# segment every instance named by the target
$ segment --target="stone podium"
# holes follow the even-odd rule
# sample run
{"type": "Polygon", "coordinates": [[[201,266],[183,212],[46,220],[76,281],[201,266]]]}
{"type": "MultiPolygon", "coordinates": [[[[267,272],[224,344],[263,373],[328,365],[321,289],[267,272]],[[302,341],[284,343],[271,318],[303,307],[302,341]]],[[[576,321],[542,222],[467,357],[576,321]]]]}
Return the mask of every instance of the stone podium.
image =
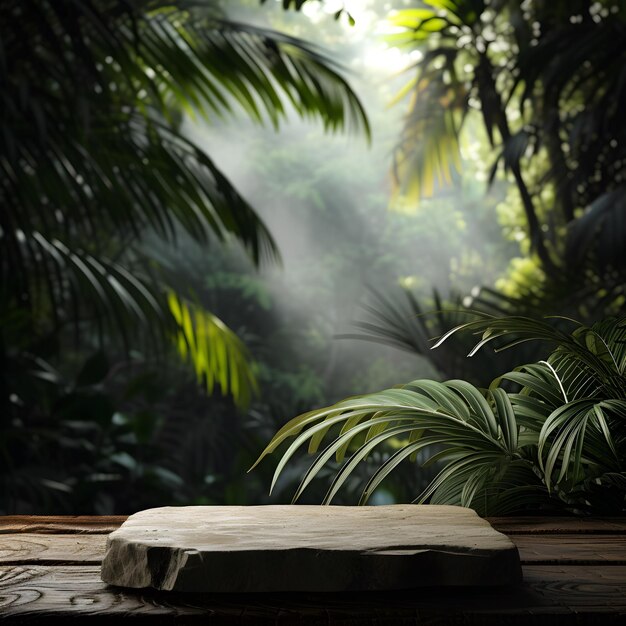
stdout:
{"type": "Polygon", "coordinates": [[[103,582],[119,586],[193,592],[244,592],[382,590],[435,586],[478,586],[509,585],[522,581],[521,567],[517,549],[507,537],[495,530],[472,510],[460,507],[431,505],[343,506],[269,505],[265,506],[195,506],[154,508],[134,514],[117,530],[109,535],[101,572],[103,582]]]}

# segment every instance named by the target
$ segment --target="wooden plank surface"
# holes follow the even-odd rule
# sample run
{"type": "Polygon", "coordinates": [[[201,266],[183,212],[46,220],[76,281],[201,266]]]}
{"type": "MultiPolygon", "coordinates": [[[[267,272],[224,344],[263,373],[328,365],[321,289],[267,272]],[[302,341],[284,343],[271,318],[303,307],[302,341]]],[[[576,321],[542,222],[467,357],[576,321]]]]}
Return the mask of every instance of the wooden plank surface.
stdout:
{"type": "Polygon", "coordinates": [[[67,534],[107,534],[115,530],[126,520],[128,516],[33,516],[15,515],[0,517],[0,533],[24,533],[67,534]]]}
{"type": "Polygon", "coordinates": [[[537,536],[527,535],[510,535],[511,540],[517,545],[522,563],[547,564],[565,563],[570,565],[601,564],[609,564],[626,565],[626,535],[607,534],[609,535],[550,534],[537,536]]]}
{"type": "Polygon", "coordinates": [[[106,534],[84,534],[86,535],[28,533],[0,534],[0,564],[7,565],[52,564],[100,564],[104,555],[107,538],[106,534]]]}
{"type": "Polygon", "coordinates": [[[25,567],[0,567],[0,618],[9,623],[46,616],[54,616],[59,620],[99,615],[161,618],[158,623],[171,623],[184,616],[186,622],[206,623],[208,616],[212,622],[267,623],[292,623],[297,617],[298,623],[368,623],[413,623],[418,615],[421,623],[452,623],[474,624],[495,623],[505,615],[507,624],[530,624],[531,616],[550,615],[550,623],[568,623],[569,618],[575,618],[575,624],[592,623],[619,624],[626,618],[626,566],[611,566],[583,568],[567,566],[529,566],[526,570],[527,585],[503,589],[496,593],[480,589],[461,589],[454,592],[439,588],[404,592],[262,594],[183,594],[156,592],[138,592],[109,588],[99,580],[99,568],[91,566],[29,566],[25,567]]]}
{"type": "Polygon", "coordinates": [[[81,516],[36,518],[15,516],[0,519],[0,603],[0,621],[12,624],[24,623],[65,624],[70,621],[82,623],[85,617],[107,624],[111,617],[132,616],[136,622],[158,623],[329,624],[492,624],[540,624],[605,625],[626,624],[626,518],[579,519],[567,518],[490,518],[495,528],[508,534],[518,547],[524,566],[524,584],[496,592],[478,589],[443,590],[437,589],[359,594],[234,594],[208,595],[134,592],[106,586],[100,579],[99,565],[107,535],[125,520],[125,516],[94,518],[81,516]]]}
{"type": "MultiPolygon", "coordinates": [[[[525,564],[569,564],[626,565],[626,537],[613,534],[586,536],[577,534],[549,535],[512,535],[511,539],[518,548],[521,562],[525,564]]],[[[60,535],[37,533],[17,533],[0,535],[0,564],[6,565],[47,564],[55,563],[64,564],[99,564],[104,556],[107,536],[103,534],[60,535]]]]}
{"type": "Polygon", "coordinates": [[[494,528],[508,535],[525,534],[597,534],[626,534],[626,516],[622,517],[590,518],[556,517],[491,517],[487,518],[494,528]]]}

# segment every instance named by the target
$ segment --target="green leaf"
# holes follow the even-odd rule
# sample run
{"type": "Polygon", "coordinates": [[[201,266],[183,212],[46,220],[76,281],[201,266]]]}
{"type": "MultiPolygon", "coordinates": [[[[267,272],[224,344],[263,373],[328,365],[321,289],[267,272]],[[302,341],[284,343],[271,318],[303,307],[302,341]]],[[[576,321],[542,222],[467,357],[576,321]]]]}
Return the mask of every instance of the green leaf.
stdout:
{"type": "Polygon", "coordinates": [[[212,314],[179,298],[174,291],[170,291],[167,297],[170,311],[178,327],[176,337],[179,353],[183,359],[188,359],[193,365],[198,382],[204,384],[209,394],[218,386],[223,394],[231,394],[236,403],[242,407],[248,406],[252,396],[258,392],[258,384],[252,370],[248,353],[240,339],[220,320],[212,314]]]}
{"type": "Polygon", "coordinates": [[[501,389],[497,388],[489,391],[494,400],[497,409],[497,413],[507,447],[510,452],[516,451],[518,439],[518,429],[514,411],[510,400],[506,392],[501,389]]]}

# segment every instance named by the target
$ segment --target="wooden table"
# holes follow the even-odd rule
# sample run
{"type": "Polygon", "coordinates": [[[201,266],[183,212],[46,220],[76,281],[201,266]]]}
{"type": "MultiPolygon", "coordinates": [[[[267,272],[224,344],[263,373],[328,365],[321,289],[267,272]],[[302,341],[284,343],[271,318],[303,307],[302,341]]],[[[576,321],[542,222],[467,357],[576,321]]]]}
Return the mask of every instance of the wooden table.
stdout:
{"type": "Polygon", "coordinates": [[[576,520],[568,518],[491,518],[493,526],[509,535],[519,548],[524,570],[524,584],[516,588],[447,590],[434,588],[395,592],[323,594],[237,594],[187,595],[129,591],[108,587],[100,581],[99,570],[107,535],[124,521],[125,517],[38,517],[14,516],[0,518],[0,620],[15,624],[28,623],[63,624],[86,620],[110,623],[111,619],[123,617],[150,623],[342,624],[533,624],[626,624],[626,518],[576,520]]]}

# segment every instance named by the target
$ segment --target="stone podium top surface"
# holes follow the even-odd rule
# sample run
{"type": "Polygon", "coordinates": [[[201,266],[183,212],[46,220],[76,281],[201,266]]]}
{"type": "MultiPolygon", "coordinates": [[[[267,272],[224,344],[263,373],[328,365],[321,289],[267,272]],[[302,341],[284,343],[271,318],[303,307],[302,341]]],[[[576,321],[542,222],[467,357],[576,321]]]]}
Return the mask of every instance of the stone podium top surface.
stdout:
{"type": "Polygon", "coordinates": [[[205,551],[240,551],[266,549],[283,550],[306,548],[325,550],[345,550],[374,551],[438,546],[466,550],[509,550],[513,545],[507,536],[494,530],[489,523],[470,509],[455,506],[435,505],[340,506],[296,505],[265,505],[261,506],[194,506],[153,508],[131,515],[111,537],[113,541],[123,538],[157,546],[177,546],[183,544],[187,547],[205,551]]]}

